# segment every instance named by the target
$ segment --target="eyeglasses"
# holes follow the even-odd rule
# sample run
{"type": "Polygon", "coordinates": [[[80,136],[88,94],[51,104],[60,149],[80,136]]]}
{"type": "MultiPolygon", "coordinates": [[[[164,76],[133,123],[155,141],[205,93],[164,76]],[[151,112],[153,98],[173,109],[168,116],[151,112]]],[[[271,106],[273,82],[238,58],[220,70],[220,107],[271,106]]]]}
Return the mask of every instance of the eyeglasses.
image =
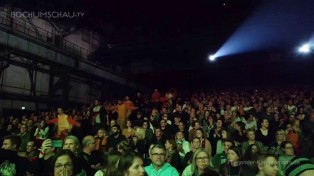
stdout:
{"type": "Polygon", "coordinates": [[[64,164],[56,164],[55,167],[57,169],[61,169],[63,167],[67,168],[66,169],[74,167],[73,166],[73,164],[71,163],[68,163],[64,164]]]}
{"type": "Polygon", "coordinates": [[[285,149],[295,149],[292,147],[285,147],[285,149]]]}
{"type": "Polygon", "coordinates": [[[154,153],[150,154],[153,156],[157,156],[164,157],[165,155],[165,153],[154,153]]]}
{"type": "Polygon", "coordinates": [[[206,156],[204,157],[196,157],[196,160],[200,162],[201,161],[208,161],[210,159],[206,156]]]}

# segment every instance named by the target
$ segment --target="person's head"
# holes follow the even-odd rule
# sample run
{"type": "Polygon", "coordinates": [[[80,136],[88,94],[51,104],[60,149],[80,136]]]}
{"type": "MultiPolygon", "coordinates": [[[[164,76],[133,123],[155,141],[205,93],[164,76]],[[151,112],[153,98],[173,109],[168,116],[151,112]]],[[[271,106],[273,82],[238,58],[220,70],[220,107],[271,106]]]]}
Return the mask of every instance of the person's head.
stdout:
{"type": "Polygon", "coordinates": [[[105,174],[103,175],[115,175],[118,170],[118,165],[120,161],[123,156],[123,154],[121,152],[117,151],[110,151],[108,154],[106,170],[105,169],[105,174]]]}
{"type": "Polygon", "coordinates": [[[166,150],[164,146],[160,144],[155,144],[155,146],[154,144],[150,150],[150,156],[152,163],[154,167],[160,169],[158,168],[163,168],[161,167],[165,164],[166,158],[166,150]]]}
{"type": "Polygon", "coordinates": [[[112,119],[110,122],[110,125],[111,129],[114,125],[118,124],[116,122],[116,120],[112,119]]]}
{"type": "Polygon", "coordinates": [[[120,126],[118,124],[114,124],[116,125],[113,125],[111,129],[112,131],[112,135],[116,136],[120,134],[120,126]]]}
{"type": "Polygon", "coordinates": [[[221,132],[221,138],[224,139],[230,139],[230,135],[229,131],[225,130],[227,129],[222,129],[221,132]]]}
{"type": "Polygon", "coordinates": [[[167,139],[165,143],[165,146],[166,150],[173,151],[177,149],[177,145],[174,139],[167,139]]]}
{"type": "Polygon", "coordinates": [[[231,140],[223,140],[224,152],[227,154],[229,148],[233,146],[234,146],[234,142],[231,140]]]}
{"type": "Polygon", "coordinates": [[[264,128],[268,128],[269,127],[269,123],[267,118],[262,118],[260,121],[261,127],[264,128]]]}
{"type": "Polygon", "coordinates": [[[163,127],[161,128],[166,127],[167,123],[168,122],[164,119],[161,119],[160,122],[160,126],[163,127]]]}
{"type": "Polygon", "coordinates": [[[133,125],[131,120],[127,120],[126,123],[126,127],[133,128],[133,125]]]}
{"type": "Polygon", "coordinates": [[[143,123],[142,127],[145,129],[151,128],[150,127],[150,125],[148,121],[146,119],[143,123]]]}
{"type": "Polygon", "coordinates": [[[194,129],[199,129],[201,127],[199,122],[197,121],[193,121],[192,125],[194,129]]]}
{"type": "Polygon", "coordinates": [[[62,108],[60,106],[57,110],[58,114],[60,115],[64,114],[64,112],[62,108]]]}
{"type": "Polygon", "coordinates": [[[96,148],[96,141],[94,136],[88,135],[89,136],[85,136],[82,141],[82,146],[84,150],[91,152],[95,150],[96,148]]]}
{"type": "Polygon", "coordinates": [[[279,141],[285,141],[286,139],[286,134],[284,130],[282,129],[280,129],[276,131],[276,140],[279,141]]]}
{"type": "Polygon", "coordinates": [[[202,139],[203,137],[204,139],[204,133],[202,129],[197,129],[195,132],[195,136],[202,139]]]}
{"type": "Polygon", "coordinates": [[[222,119],[217,119],[216,122],[216,127],[218,128],[222,128],[223,124],[223,123],[222,119]]]}
{"type": "Polygon", "coordinates": [[[285,141],[283,141],[280,146],[282,151],[283,151],[284,155],[293,156],[294,156],[294,148],[291,142],[285,141]]]}
{"type": "Polygon", "coordinates": [[[24,133],[27,132],[28,129],[26,125],[22,124],[20,128],[20,133],[24,133]]]}
{"type": "Polygon", "coordinates": [[[184,140],[184,133],[182,131],[178,131],[175,136],[175,139],[179,141],[184,140]]]}
{"type": "Polygon", "coordinates": [[[37,148],[36,144],[35,146],[35,141],[31,140],[27,142],[26,148],[26,152],[29,153],[36,150],[37,148]]]}
{"type": "Polygon", "coordinates": [[[155,130],[155,136],[157,137],[161,137],[163,134],[162,130],[160,129],[162,128],[157,127],[155,130]]]}
{"type": "Polygon", "coordinates": [[[241,151],[238,147],[234,146],[233,146],[229,148],[227,152],[227,156],[228,160],[229,163],[233,163],[237,162],[241,160],[241,155],[242,157],[241,151]]]}
{"type": "Polygon", "coordinates": [[[235,127],[237,131],[241,131],[241,132],[245,131],[245,123],[241,121],[237,121],[235,124],[235,127]]]}
{"type": "Polygon", "coordinates": [[[202,149],[199,149],[195,151],[193,155],[192,164],[192,171],[197,175],[201,174],[204,170],[206,168],[209,166],[210,156],[208,152],[206,150],[202,149]]]}
{"type": "Polygon", "coordinates": [[[144,140],[145,139],[146,129],[139,127],[138,128],[137,127],[134,135],[140,140],[144,140]]]}
{"type": "Polygon", "coordinates": [[[117,148],[119,152],[121,152],[123,154],[133,151],[134,151],[134,143],[132,139],[126,139],[124,140],[118,144],[117,148]]]}
{"type": "Polygon", "coordinates": [[[200,138],[196,137],[194,137],[191,143],[192,150],[193,148],[195,150],[200,148],[201,146],[201,142],[200,138]]]}
{"type": "Polygon", "coordinates": [[[98,106],[100,103],[101,102],[97,99],[96,98],[94,104],[95,102],[95,106],[98,106]]]}
{"type": "Polygon", "coordinates": [[[99,138],[106,136],[107,135],[105,129],[101,128],[97,131],[97,137],[101,137],[99,138]]]}
{"type": "Polygon", "coordinates": [[[118,168],[120,172],[123,172],[124,176],[144,176],[145,170],[144,172],[143,161],[140,156],[138,156],[133,153],[126,153],[121,159],[118,165],[118,168]]]}
{"type": "Polygon", "coordinates": [[[249,144],[248,151],[249,152],[252,154],[260,153],[259,152],[260,150],[256,144],[251,144],[250,146],[249,144]]]}
{"type": "Polygon", "coordinates": [[[285,175],[290,176],[313,176],[314,174],[314,163],[309,160],[309,159],[301,157],[294,157],[294,158],[290,160],[286,167],[285,171],[285,175]]]}
{"type": "Polygon", "coordinates": [[[266,176],[276,176],[278,172],[278,164],[277,157],[275,155],[271,154],[260,154],[258,157],[255,168],[255,172],[256,174],[260,174],[266,176]]]}
{"type": "Polygon", "coordinates": [[[69,150],[61,150],[53,157],[52,161],[54,170],[53,169],[54,176],[65,176],[63,175],[72,176],[78,174],[79,170],[74,153],[69,150]]]}
{"type": "Polygon", "coordinates": [[[3,149],[17,151],[21,144],[21,140],[20,136],[14,135],[10,135],[3,138],[2,150],[3,149]]]}
{"type": "Polygon", "coordinates": [[[46,127],[46,121],[45,120],[41,120],[39,126],[42,128],[46,127]]]}
{"type": "Polygon", "coordinates": [[[74,153],[78,152],[80,146],[80,142],[76,136],[69,135],[71,136],[67,136],[64,141],[63,149],[68,149],[74,153]]]}
{"type": "Polygon", "coordinates": [[[180,131],[184,131],[185,130],[185,126],[184,122],[179,122],[178,127],[178,128],[180,131]]]}
{"type": "Polygon", "coordinates": [[[251,129],[249,129],[248,131],[247,129],[246,135],[248,139],[254,141],[255,139],[255,131],[251,129]]]}

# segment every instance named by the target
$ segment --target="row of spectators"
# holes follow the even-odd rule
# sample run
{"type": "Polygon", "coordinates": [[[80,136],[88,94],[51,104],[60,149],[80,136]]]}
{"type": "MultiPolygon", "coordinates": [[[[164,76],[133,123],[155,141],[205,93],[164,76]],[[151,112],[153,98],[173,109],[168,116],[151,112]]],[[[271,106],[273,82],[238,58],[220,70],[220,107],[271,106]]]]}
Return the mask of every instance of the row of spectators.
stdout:
{"type": "Polygon", "coordinates": [[[181,175],[188,176],[205,174],[236,175],[252,175],[256,174],[273,175],[289,175],[311,170],[314,153],[313,147],[314,137],[314,112],[312,108],[314,104],[313,98],[314,92],[307,89],[288,89],[242,90],[215,91],[206,93],[199,92],[183,96],[172,90],[162,94],[156,89],[152,94],[149,102],[139,93],[131,99],[127,96],[122,100],[101,103],[98,99],[90,106],[69,111],[65,114],[60,106],[56,112],[42,112],[30,116],[1,118],[0,129],[0,136],[4,137],[2,150],[0,154],[2,164],[0,170],[2,174],[11,170],[18,175],[49,175],[53,173],[76,175],[130,175],[134,174],[163,175],[181,175]],[[309,167],[303,170],[295,170],[296,166],[294,160],[306,163],[309,167]],[[60,156],[62,161],[60,167],[55,166],[61,163],[56,162],[60,156]],[[11,167],[10,162],[3,161],[10,161],[14,163],[15,170],[11,167]],[[64,158],[68,160],[62,164],[64,158]]]}

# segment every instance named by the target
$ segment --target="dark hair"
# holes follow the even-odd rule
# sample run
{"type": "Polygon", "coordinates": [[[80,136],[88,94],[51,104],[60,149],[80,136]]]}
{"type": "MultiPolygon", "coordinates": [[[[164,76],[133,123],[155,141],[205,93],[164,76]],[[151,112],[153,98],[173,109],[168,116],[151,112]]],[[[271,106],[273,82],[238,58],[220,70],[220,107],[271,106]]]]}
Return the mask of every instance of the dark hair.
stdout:
{"type": "Polygon", "coordinates": [[[241,151],[237,146],[232,146],[227,150],[232,150],[233,151],[238,155],[239,159],[240,162],[242,160],[242,156],[241,151]]]}
{"type": "Polygon", "coordinates": [[[53,170],[52,169],[52,173],[54,173],[54,166],[58,158],[62,156],[69,156],[71,158],[73,166],[73,175],[76,175],[80,173],[81,171],[80,167],[79,166],[78,161],[73,152],[67,149],[63,150],[60,150],[55,156],[54,155],[51,161],[51,165],[53,170]]]}
{"type": "Polygon", "coordinates": [[[203,172],[203,173],[198,176],[219,176],[219,172],[218,174],[215,170],[209,169],[211,168],[206,167],[203,172]]]}
{"type": "Polygon", "coordinates": [[[134,153],[130,152],[128,153],[126,153],[121,159],[118,165],[118,169],[117,174],[114,175],[119,176],[124,176],[127,171],[128,173],[128,170],[132,165],[135,159],[137,158],[141,159],[142,158],[134,153]]]}
{"type": "Polygon", "coordinates": [[[171,138],[170,138],[165,141],[168,141],[172,146],[172,150],[177,151],[177,145],[175,140],[171,138]]]}
{"type": "Polygon", "coordinates": [[[281,150],[283,151],[287,144],[291,144],[292,146],[292,143],[288,141],[283,141],[280,146],[281,150]]]}
{"type": "Polygon", "coordinates": [[[153,145],[153,146],[150,150],[150,154],[152,150],[156,148],[159,148],[164,150],[165,151],[166,151],[165,146],[161,144],[157,144],[153,145]]]}
{"type": "Polygon", "coordinates": [[[134,148],[135,146],[133,141],[132,138],[127,138],[129,139],[126,139],[122,141],[118,144],[118,149],[122,151],[124,152],[122,153],[127,153],[133,150],[134,150],[134,148]]]}
{"type": "Polygon", "coordinates": [[[3,141],[6,140],[10,140],[11,144],[12,145],[16,145],[16,148],[14,149],[18,150],[21,144],[21,137],[16,135],[10,135],[3,137],[3,141]]]}
{"type": "Polygon", "coordinates": [[[118,169],[116,166],[120,161],[123,156],[121,152],[116,151],[112,151],[108,153],[107,161],[107,165],[105,170],[101,170],[104,172],[104,175],[109,176],[116,175],[116,173],[118,169]]]}
{"type": "Polygon", "coordinates": [[[116,124],[112,126],[112,128],[115,127],[120,131],[121,131],[120,126],[121,125],[116,124]]]}

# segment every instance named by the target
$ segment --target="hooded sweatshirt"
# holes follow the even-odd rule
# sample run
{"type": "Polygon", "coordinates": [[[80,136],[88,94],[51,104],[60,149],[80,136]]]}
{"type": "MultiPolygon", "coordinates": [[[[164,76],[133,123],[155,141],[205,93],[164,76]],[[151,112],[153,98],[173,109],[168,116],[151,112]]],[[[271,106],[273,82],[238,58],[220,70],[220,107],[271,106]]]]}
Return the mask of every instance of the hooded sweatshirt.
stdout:
{"type": "Polygon", "coordinates": [[[153,164],[149,164],[151,165],[145,167],[145,171],[148,175],[149,176],[179,176],[179,174],[177,170],[168,163],[165,163],[161,169],[157,170],[154,168],[153,164]]]}

